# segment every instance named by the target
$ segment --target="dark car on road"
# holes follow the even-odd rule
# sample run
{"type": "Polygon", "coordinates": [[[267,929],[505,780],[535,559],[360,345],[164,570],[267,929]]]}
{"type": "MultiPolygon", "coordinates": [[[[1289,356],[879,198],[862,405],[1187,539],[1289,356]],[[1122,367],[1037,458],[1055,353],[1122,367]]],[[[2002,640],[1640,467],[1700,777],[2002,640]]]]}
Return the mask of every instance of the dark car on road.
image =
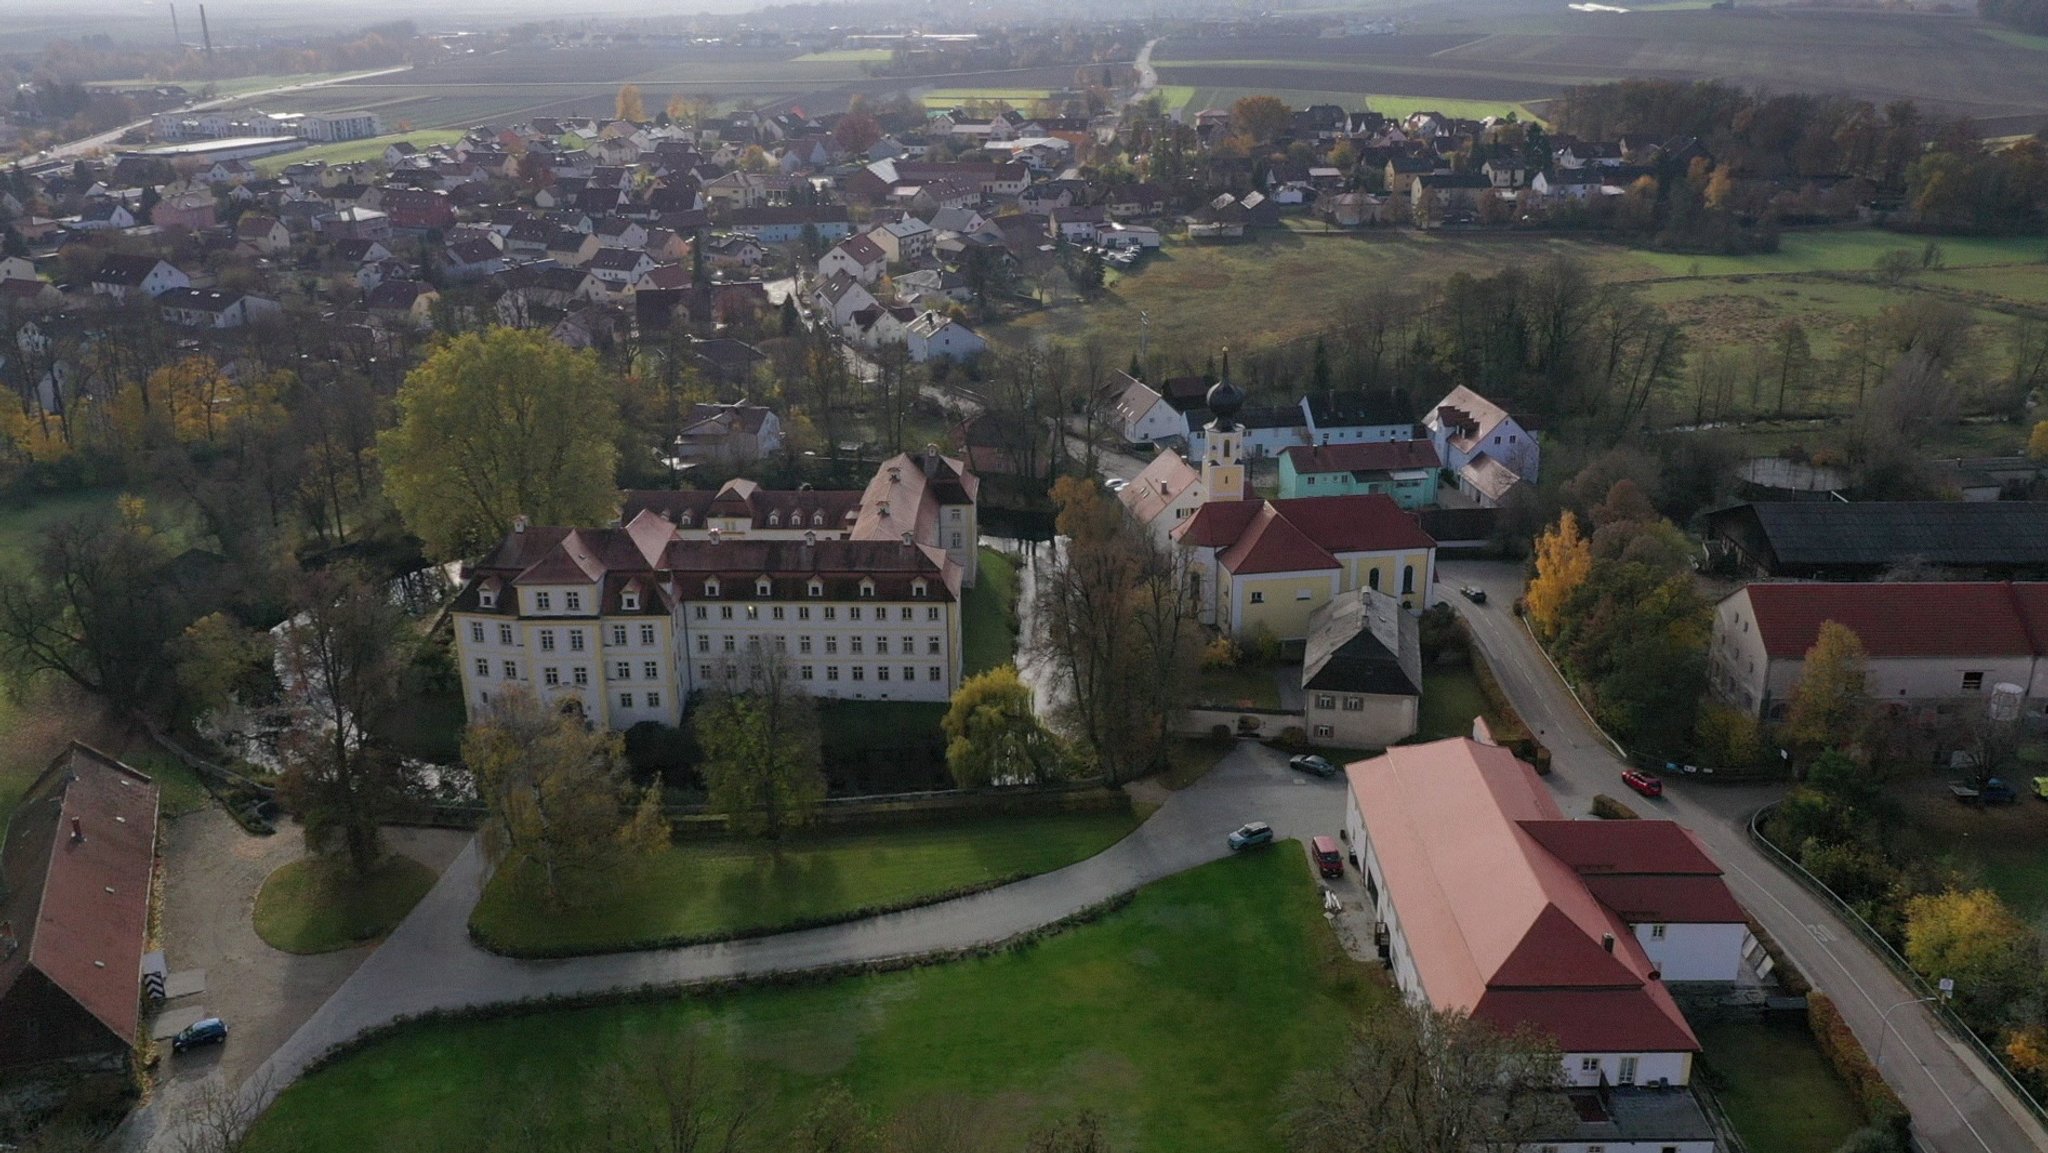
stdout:
{"type": "Polygon", "coordinates": [[[1320,875],[1324,878],[1338,878],[1344,876],[1345,866],[1344,859],[1335,839],[1325,835],[1314,837],[1311,843],[1311,853],[1320,875]]]}
{"type": "Polygon", "coordinates": [[[1310,754],[1292,756],[1288,763],[1291,770],[1311,774],[1327,780],[1337,774],[1337,767],[1330,761],[1322,756],[1310,754]]]}
{"type": "Polygon", "coordinates": [[[1658,777],[1638,769],[1626,769],[1621,774],[1623,782],[1631,789],[1645,797],[1660,797],[1663,791],[1663,781],[1658,777]]]}
{"type": "Polygon", "coordinates": [[[175,1035],[172,1041],[173,1053],[183,1053],[195,1048],[215,1044],[224,1044],[228,1034],[228,1028],[219,1017],[208,1017],[193,1023],[175,1035]]]}
{"type": "Polygon", "coordinates": [[[1487,595],[1484,589],[1474,585],[1464,585],[1459,588],[1460,594],[1476,605],[1484,605],[1487,601],[1487,595]]]}
{"type": "Polygon", "coordinates": [[[1231,851],[1241,851],[1253,847],[1272,844],[1275,835],[1269,825],[1263,822],[1249,822],[1230,834],[1226,841],[1231,851]]]}

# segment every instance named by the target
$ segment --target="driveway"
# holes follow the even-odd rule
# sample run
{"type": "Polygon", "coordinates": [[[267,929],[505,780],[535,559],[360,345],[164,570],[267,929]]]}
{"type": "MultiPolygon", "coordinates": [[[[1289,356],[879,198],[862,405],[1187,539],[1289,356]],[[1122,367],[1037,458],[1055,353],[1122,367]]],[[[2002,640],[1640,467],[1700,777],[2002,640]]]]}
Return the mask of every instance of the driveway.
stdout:
{"type": "MultiPolygon", "coordinates": [[[[472,944],[465,926],[488,872],[473,840],[403,925],[355,968],[339,988],[240,1088],[246,1101],[266,1102],[332,1046],[405,1015],[553,996],[567,996],[871,962],[999,943],[1150,883],[1226,855],[1225,835],[1245,820],[1267,820],[1281,837],[1301,838],[1334,831],[1342,822],[1343,781],[1313,779],[1287,770],[1285,755],[1255,743],[1243,741],[1198,783],[1171,796],[1150,820],[1105,852],[1069,867],[982,894],[852,923],[732,943],[551,961],[518,960],[490,954],[472,944]]],[[[173,1150],[174,1135],[160,1132],[149,1148],[173,1150]]]]}
{"type": "MultiPolygon", "coordinates": [[[[263,942],[253,929],[253,905],[264,881],[275,869],[305,856],[303,837],[294,826],[267,838],[247,834],[217,805],[166,823],[161,847],[165,872],[161,944],[173,973],[205,970],[206,991],[173,1003],[172,1008],[200,1007],[230,1023],[231,1042],[185,1055],[171,1055],[166,1044],[153,1099],[123,1126],[137,1143],[153,1129],[158,1116],[170,1113],[206,1081],[243,1082],[312,1016],[376,949],[374,945],[309,956],[282,953],[263,942]]],[[[469,837],[447,830],[393,829],[386,832],[390,847],[441,871],[461,852],[469,837]]]]}
{"type": "MultiPolygon", "coordinates": [[[[1829,994],[1868,1051],[1879,1051],[1885,1012],[1914,996],[1879,957],[1860,942],[1838,916],[1766,858],[1747,836],[1746,821],[1757,809],[1784,794],[1781,786],[1717,786],[1680,779],[1655,801],[1627,794],[1617,778],[1624,764],[1569,693],[1511,609],[1524,587],[1521,565],[1453,560],[1439,563],[1439,596],[1460,611],[1514,706],[1552,751],[1554,772],[1547,780],[1568,814],[1585,814],[1595,793],[1619,794],[1643,816],[1676,820],[1697,834],[1724,869],[1732,891],[1821,991],[1829,994]],[[1477,607],[1454,595],[1455,586],[1468,583],[1487,588],[1490,603],[1477,607]]],[[[1982,1061],[1955,1041],[1920,1006],[1908,1004],[1891,1013],[1884,1073],[1911,1111],[1919,1143],[1932,1153],[2012,1153],[2029,1149],[2048,1150],[2048,1136],[1982,1061]]]]}

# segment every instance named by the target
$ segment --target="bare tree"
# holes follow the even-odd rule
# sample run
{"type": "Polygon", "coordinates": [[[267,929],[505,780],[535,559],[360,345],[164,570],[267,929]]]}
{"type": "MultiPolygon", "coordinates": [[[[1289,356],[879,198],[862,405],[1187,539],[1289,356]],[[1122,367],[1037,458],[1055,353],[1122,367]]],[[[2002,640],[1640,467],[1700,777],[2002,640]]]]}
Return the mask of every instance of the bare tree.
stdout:
{"type": "Polygon", "coordinates": [[[593,1087],[589,1115],[605,1117],[602,1148],[637,1153],[732,1153],[751,1148],[761,1109],[768,1096],[740,1083],[728,1068],[710,1058],[697,1034],[685,1027],[651,1034],[633,1044],[593,1087]],[[620,1109],[619,1100],[651,1103],[650,1109],[620,1109]]]}

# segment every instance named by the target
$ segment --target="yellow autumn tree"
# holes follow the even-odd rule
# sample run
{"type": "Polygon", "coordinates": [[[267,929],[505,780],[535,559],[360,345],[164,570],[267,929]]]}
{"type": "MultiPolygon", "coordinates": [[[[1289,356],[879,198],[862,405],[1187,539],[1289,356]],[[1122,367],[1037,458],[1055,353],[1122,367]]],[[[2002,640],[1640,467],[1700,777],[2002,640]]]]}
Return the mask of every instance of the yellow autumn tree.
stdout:
{"type": "Polygon", "coordinates": [[[628,83],[622,86],[618,92],[615,105],[616,118],[638,123],[647,120],[644,100],[641,91],[637,85],[628,83]]]}
{"type": "Polygon", "coordinates": [[[1944,977],[1955,983],[1952,1005],[1965,1022],[1981,1030],[1991,1031],[2038,978],[2040,959],[2032,928],[1991,890],[1973,889],[1915,896],[1906,902],[1905,955],[1912,967],[1931,982],[1944,977]]]}
{"type": "Polygon", "coordinates": [[[1564,604],[1589,576],[1593,563],[1590,541],[1582,534],[1576,515],[1567,509],[1552,529],[1540,535],[1535,542],[1536,575],[1527,588],[1525,601],[1530,619],[1543,636],[1554,636],[1558,629],[1564,604]]]}
{"type": "Polygon", "coordinates": [[[2036,461],[2048,459],[2048,421],[2041,421],[2036,424],[2031,431],[2027,446],[2027,456],[2036,461]]]}
{"type": "Polygon", "coordinates": [[[1821,623],[1815,642],[1804,655],[1801,676],[1780,735],[1782,741],[1812,748],[1843,747],[1858,737],[1873,705],[1868,692],[1867,652],[1858,635],[1848,627],[1830,619],[1821,623]]]}

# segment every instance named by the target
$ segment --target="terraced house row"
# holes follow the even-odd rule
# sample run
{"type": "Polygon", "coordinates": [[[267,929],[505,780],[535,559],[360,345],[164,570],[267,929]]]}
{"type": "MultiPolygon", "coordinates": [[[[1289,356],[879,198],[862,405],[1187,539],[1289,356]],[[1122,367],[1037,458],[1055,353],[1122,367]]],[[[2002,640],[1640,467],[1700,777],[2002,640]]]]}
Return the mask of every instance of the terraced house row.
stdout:
{"type": "Polygon", "coordinates": [[[738,687],[760,670],[776,667],[808,694],[828,698],[947,701],[961,681],[961,595],[976,579],[978,479],[959,461],[929,450],[885,460],[865,489],[857,491],[770,490],[736,479],[715,492],[629,492],[618,528],[541,527],[519,522],[492,553],[467,568],[452,613],[466,705],[474,713],[511,689],[524,689],[551,706],[573,707],[616,730],[649,721],[676,725],[692,692],[738,687]]]}

